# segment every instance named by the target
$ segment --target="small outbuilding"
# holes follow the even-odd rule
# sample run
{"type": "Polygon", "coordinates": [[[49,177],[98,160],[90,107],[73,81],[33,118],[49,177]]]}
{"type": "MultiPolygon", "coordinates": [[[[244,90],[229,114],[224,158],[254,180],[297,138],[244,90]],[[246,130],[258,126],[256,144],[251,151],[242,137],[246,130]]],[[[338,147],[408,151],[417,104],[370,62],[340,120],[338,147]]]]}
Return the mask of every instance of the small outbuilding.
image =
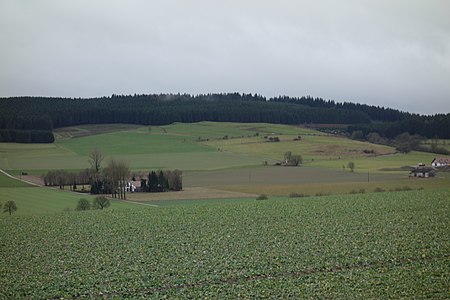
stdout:
{"type": "Polygon", "coordinates": [[[434,169],[431,167],[430,167],[421,166],[417,167],[412,170],[411,171],[409,176],[412,177],[417,177],[424,178],[435,177],[436,173],[434,169]]]}

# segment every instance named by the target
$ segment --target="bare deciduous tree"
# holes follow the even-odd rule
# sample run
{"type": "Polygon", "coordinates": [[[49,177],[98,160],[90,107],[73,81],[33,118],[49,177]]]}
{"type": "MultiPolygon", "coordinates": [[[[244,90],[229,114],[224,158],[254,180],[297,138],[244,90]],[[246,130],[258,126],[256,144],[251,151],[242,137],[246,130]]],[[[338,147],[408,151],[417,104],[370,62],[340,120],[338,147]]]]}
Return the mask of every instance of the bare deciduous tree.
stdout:
{"type": "Polygon", "coordinates": [[[106,180],[111,186],[111,191],[112,197],[115,197],[117,192],[119,194],[119,198],[125,200],[126,198],[126,194],[125,192],[127,180],[128,180],[130,175],[130,171],[129,166],[127,162],[123,160],[111,159],[106,166],[103,171],[104,176],[106,180]]]}
{"type": "Polygon", "coordinates": [[[104,158],[103,154],[99,151],[100,150],[95,149],[93,150],[92,150],[89,156],[89,162],[91,166],[91,167],[95,172],[97,174],[99,173],[101,168],[101,164],[104,158]]]}

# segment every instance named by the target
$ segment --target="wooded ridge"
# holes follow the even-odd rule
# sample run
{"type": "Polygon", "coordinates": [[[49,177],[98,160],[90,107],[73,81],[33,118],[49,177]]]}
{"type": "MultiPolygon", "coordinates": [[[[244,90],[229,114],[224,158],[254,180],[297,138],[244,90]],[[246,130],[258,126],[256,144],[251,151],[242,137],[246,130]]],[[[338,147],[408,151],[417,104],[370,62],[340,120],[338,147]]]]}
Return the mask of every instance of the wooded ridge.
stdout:
{"type": "Polygon", "coordinates": [[[450,115],[420,116],[388,108],[346,102],[340,103],[330,100],[308,97],[295,98],[287,97],[268,98],[255,94],[227,93],[229,94],[206,94],[202,95],[174,94],[128,95],[114,95],[110,97],[90,98],[11,97],[7,98],[0,98],[0,142],[49,143],[54,141],[52,130],[56,128],[84,124],[120,123],[150,125],[165,125],[177,122],[187,123],[204,121],[258,123],[258,122],[296,125],[316,123],[337,124],[352,124],[351,130],[375,131],[383,135],[390,135],[394,128],[408,129],[411,134],[417,133],[429,137],[449,138],[450,133],[446,129],[450,124],[450,115]]]}

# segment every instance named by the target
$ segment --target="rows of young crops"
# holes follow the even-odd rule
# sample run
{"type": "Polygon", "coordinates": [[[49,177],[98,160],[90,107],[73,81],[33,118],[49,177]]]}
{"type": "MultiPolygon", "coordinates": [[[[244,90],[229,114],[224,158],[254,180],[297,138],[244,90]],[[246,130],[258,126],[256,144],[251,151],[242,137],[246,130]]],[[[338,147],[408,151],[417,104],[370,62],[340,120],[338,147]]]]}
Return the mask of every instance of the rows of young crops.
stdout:
{"type": "Polygon", "coordinates": [[[165,207],[145,207],[137,209],[73,212],[48,216],[20,216],[0,219],[0,298],[12,299],[101,297],[122,298],[144,297],[149,298],[309,298],[353,298],[357,297],[380,298],[396,297],[413,298],[448,298],[450,253],[450,190],[433,192],[419,191],[294,199],[165,207]]]}

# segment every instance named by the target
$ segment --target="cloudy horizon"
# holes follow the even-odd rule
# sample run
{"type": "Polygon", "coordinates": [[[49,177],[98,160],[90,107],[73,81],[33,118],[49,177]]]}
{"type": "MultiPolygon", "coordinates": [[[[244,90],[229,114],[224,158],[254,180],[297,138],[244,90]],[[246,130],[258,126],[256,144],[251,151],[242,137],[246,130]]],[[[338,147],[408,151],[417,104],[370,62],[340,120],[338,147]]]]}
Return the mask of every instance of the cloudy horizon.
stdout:
{"type": "Polygon", "coordinates": [[[225,1],[203,0],[184,1],[178,0],[153,1],[135,0],[124,1],[48,0],[39,1],[1,0],[0,5],[0,67],[0,97],[17,96],[92,97],[119,94],[188,93],[192,94],[237,92],[259,94],[268,98],[281,95],[295,97],[308,96],[395,108],[405,111],[425,114],[450,113],[450,2],[443,0],[420,1],[392,0],[295,1],[291,0],[272,1],[238,0],[225,1]]]}

